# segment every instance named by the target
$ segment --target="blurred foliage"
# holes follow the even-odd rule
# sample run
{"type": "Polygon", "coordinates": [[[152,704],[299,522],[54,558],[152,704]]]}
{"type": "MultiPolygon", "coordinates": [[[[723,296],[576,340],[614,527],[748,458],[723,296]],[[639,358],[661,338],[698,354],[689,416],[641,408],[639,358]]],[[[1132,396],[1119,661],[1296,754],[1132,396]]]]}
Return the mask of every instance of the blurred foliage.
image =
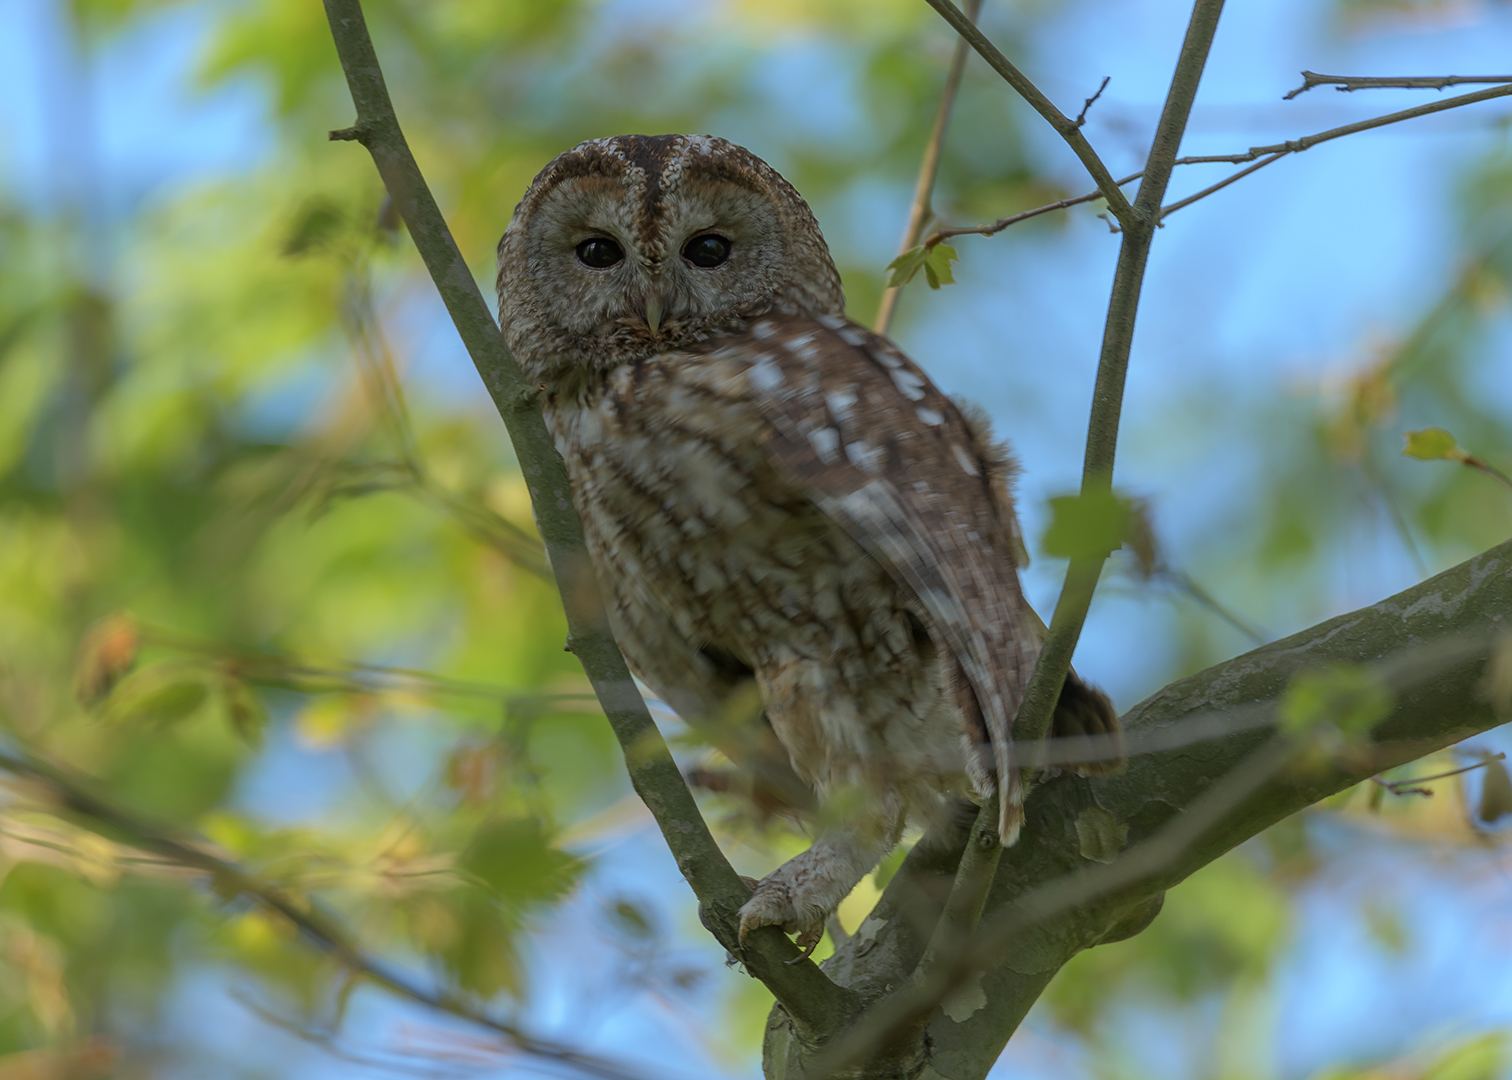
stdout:
{"type": "MultiPolygon", "coordinates": [[[[111,799],[209,843],[271,886],[334,908],[370,947],[424,970],[444,991],[523,1013],[532,1000],[538,933],[558,919],[598,920],[622,962],[613,977],[692,1010],[718,961],[689,961],[651,907],[618,892],[586,916],[579,901],[607,840],[639,821],[613,740],[572,657],[514,463],[362,151],[324,139],[352,115],[320,6],[307,0],[230,4],[79,0],[62,6],[87,65],[119,34],[151,29],[169,7],[196,7],[210,28],[196,76],[204,89],[247,80],[267,97],[272,149],[248,172],[154,193],[107,222],[108,245],[89,242],[104,210],[79,198],[47,208],[0,201],[0,738],[87,773],[111,799]]],[[[854,313],[865,320],[877,303],[952,42],[926,7],[911,0],[731,3],[674,8],[521,0],[370,0],[369,19],[406,132],[477,275],[492,278],[492,250],[514,201],[548,159],[581,139],[626,131],[720,131],[771,159],[830,222],[852,222],[855,200],[897,191],[898,220],[830,231],[854,313]],[[811,78],[843,82],[841,113],[789,120],[809,88],[772,79],[771,63],[798,56],[811,78]]],[[[25,783],[0,785],[0,1076],[155,1076],[175,986],[217,965],[251,980],[268,1016],[296,1033],[334,1030],[352,993],[345,975],[283,920],[70,815],[25,783]]],[[[1464,184],[1464,260],[1416,331],[1369,354],[1339,385],[1257,410],[1267,457],[1250,516],[1210,555],[1226,591],[1266,619],[1311,590],[1359,521],[1388,506],[1393,529],[1438,565],[1477,551],[1512,531],[1512,506],[1470,470],[1393,472],[1404,425],[1445,424],[1487,462],[1512,462],[1512,435],[1473,389],[1512,277],[1512,164],[1504,156],[1478,165],[1464,184]]],[[[1304,823],[1285,823],[1176,888],[1150,931],[1080,957],[1051,985],[1047,1014],[1113,1061],[1106,1025],[1128,989],[1176,1004],[1255,991],[1289,938],[1295,893],[1327,863],[1304,823]]],[[[1010,96],[973,64],[956,107],[954,128],[992,136],[947,139],[936,203],[954,221],[988,220],[1064,196],[1029,155],[1010,96]]],[[[1433,784],[1439,799],[1352,794],[1315,813],[1369,836],[1487,844],[1464,811],[1471,797],[1501,817],[1509,800],[1502,768],[1433,784]]],[[[1490,1038],[1389,1066],[1328,1075],[1475,1080],[1500,1068],[1505,1046],[1490,1038]]],[[[747,1062],[769,1001],[755,981],[737,979],[707,1040],[722,1061],[747,1062]]],[[[1126,540],[1147,578],[1195,583],[1161,563],[1144,506],[1087,507],[1105,548],[1126,540]]],[[[716,801],[710,812],[747,868],[759,872],[807,841],[716,801]]],[[[1332,698],[1367,699],[1369,688],[1321,675],[1298,687],[1300,724],[1322,721],[1332,698]]],[[[1182,623],[1185,671],[1219,657],[1212,598],[1182,623]]],[[[854,930],[902,853],[861,885],[840,916],[854,930]]],[[[953,249],[893,267],[949,283],[953,249]]],[[[1007,48],[1041,9],[1028,4],[989,27],[1007,48]]],[[[190,1064],[190,1075],[253,1075],[257,1067],[223,1058],[190,1064]]],[[[1382,942],[1407,934],[1384,908],[1369,916],[1382,942]]]]}

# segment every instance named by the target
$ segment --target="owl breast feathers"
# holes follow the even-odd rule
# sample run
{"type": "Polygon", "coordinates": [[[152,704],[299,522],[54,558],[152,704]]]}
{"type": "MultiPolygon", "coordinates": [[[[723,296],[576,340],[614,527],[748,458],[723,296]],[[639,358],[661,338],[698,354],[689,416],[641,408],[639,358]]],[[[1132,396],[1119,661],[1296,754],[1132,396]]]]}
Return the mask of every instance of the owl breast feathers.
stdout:
{"type": "MultiPolygon", "coordinates": [[[[675,710],[753,775],[752,785],[785,806],[814,812],[819,825],[814,845],[760,881],[742,912],[742,931],[777,924],[812,948],[828,913],[895,843],[907,819],[926,819],[952,791],[980,800],[999,793],[1001,840],[1011,845],[1022,822],[1022,787],[1011,740],[1011,724],[1039,649],[1041,626],[1019,590],[1010,462],[981,419],[944,396],[907,356],[846,318],[838,274],[808,205],[775,171],[746,150],[715,137],[620,136],[585,143],[552,161],[526,192],[499,246],[499,309],[509,347],[543,394],[547,420],[565,462],[616,637],[636,673],[675,710]]],[[[1117,719],[1105,696],[1071,676],[1061,696],[1056,734],[1117,734],[1117,719]]]]}

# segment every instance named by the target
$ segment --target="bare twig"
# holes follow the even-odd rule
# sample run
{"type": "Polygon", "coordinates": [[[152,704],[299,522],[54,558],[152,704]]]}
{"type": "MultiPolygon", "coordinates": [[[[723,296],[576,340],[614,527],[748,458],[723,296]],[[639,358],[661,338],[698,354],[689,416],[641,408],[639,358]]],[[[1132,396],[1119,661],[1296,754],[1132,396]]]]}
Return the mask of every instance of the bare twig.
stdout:
{"type": "MultiPolygon", "coordinates": [[[[1098,190],[1044,205],[1003,218],[986,225],[942,228],[932,233],[924,242],[924,247],[931,248],[946,239],[954,236],[971,234],[991,236],[1016,223],[1048,213],[1095,200],[1103,197],[1103,193],[1098,190]]],[[[1121,187],[1143,176],[1142,170],[1115,181],[1121,187]]]]}
{"type": "MultiPolygon", "coordinates": [[[[962,38],[957,40],[921,162],[908,224],[899,251],[900,255],[918,245],[921,235],[933,216],[931,199],[939,168],[944,138],[952,108],[962,79],[969,50],[968,43],[962,38]]],[[[901,286],[893,286],[884,289],[874,325],[874,332],[885,335],[895,309],[901,286]]],[[[966,17],[974,23],[982,5],[982,0],[966,0],[966,17]]]]}
{"type": "Polygon", "coordinates": [[[950,0],[927,0],[931,7],[941,14],[987,63],[1058,132],[1087,169],[1117,219],[1127,227],[1136,212],[1074,121],[1065,115],[1015,66],[1002,54],[950,0]]]}
{"type": "Polygon", "coordinates": [[[1473,455],[1466,455],[1462,460],[1463,465],[1478,470],[1495,479],[1504,486],[1512,491],[1512,477],[1478,457],[1473,455]]]}
{"type": "Polygon", "coordinates": [[[566,470],[545,426],[538,390],[527,381],[510,353],[408,146],[393,109],[359,0],[324,0],[328,22],[356,109],[357,124],[330,133],[333,140],[359,140],[369,152],[505,424],[530,490],[534,512],[563,601],[570,632],[569,646],[582,664],[621,745],[632,784],[653,815],[681,871],[698,898],[705,923],[727,949],[738,950],[749,971],[765,983],[801,1027],[832,1031],[859,1007],[856,994],[835,986],[812,962],[787,963],[799,955],[797,948],[776,926],[755,931],[742,949],[738,939],[738,910],[750,894],[717,845],[646,706],[611,635],[587,557],[581,522],[572,504],[566,470]]]}
{"type": "Polygon", "coordinates": [[[1085,100],[1084,107],[1074,120],[1074,126],[1080,128],[1084,125],[1086,118],[1091,107],[1100,97],[1110,82],[1111,76],[1105,76],[1096,92],[1090,97],[1085,100]]]}
{"type": "Polygon", "coordinates": [[[1160,212],[1162,220],[1168,215],[1214,193],[1278,160],[1284,155],[1278,153],[1262,159],[1218,182],[1194,194],[1162,208],[1160,212]]]}
{"type": "Polygon", "coordinates": [[[406,999],[468,1021],[500,1035],[524,1052],[569,1065],[584,1073],[613,1080],[624,1080],[629,1074],[617,1066],[550,1041],[537,1038],[516,1025],[494,1018],[459,997],[426,989],[371,954],[336,918],[309,896],[296,897],[258,878],[237,864],[215,854],[195,840],[180,837],[94,794],[92,783],[21,750],[0,748],[0,770],[43,791],[61,812],[89,830],[147,852],[166,862],[207,875],[218,895],[239,895],[285,920],[345,968],[406,999]]]}
{"type": "MultiPolygon", "coordinates": [[[[1160,210],[1161,218],[1220,190],[1283,157],[1343,136],[1506,95],[1512,92],[1512,86],[1499,86],[1489,90],[1472,93],[1320,132],[1283,143],[1256,147],[1236,154],[1191,156],[1175,159],[1173,166],[1204,164],[1255,164],[1160,210]]],[[[924,239],[924,246],[931,247],[950,237],[969,234],[991,236],[1018,222],[1100,198],[1104,193],[1098,190],[1017,213],[986,225],[940,228],[924,239]]],[[[1142,170],[1116,181],[1120,187],[1142,177],[1142,170]]]]}
{"type": "Polygon", "coordinates": [[[458,698],[502,703],[582,702],[595,700],[589,693],[540,694],[536,691],[443,676],[421,670],[349,661],[322,662],[296,655],[246,649],[149,624],[135,623],[143,644],[197,656],[230,667],[237,676],[250,682],[285,687],[308,693],[337,692],[374,693],[393,691],[420,694],[434,698],[458,698]]]}
{"type": "Polygon", "coordinates": [[[1378,776],[1371,777],[1372,782],[1389,791],[1394,795],[1417,794],[1433,796],[1432,790],[1418,786],[1429,782],[1461,775],[1488,766],[1493,762],[1505,760],[1507,756],[1505,752],[1486,757],[1482,760],[1463,767],[1424,776],[1392,781],[1387,781],[1378,776]]]}
{"type": "Polygon", "coordinates": [[[1299,153],[1324,142],[1395,123],[1512,94],[1512,85],[1502,85],[1331,129],[1282,143],[1251,148],[1242,154],[1205,156],[1187,159],[1189,163],[1233,163],[1256,162],[1249,167],[1193,195],[1162,208],[1160,219],[1225,187],[1286,155],[1299,153]]]}
{"type": "Polygon", "coordinates": [[[1284,95],[1282,100],[1290,100],[1319,85],[1333,85],[1339,92],[1349,92],[1365,89],[1390,88],[1425,88],[1442,90],[1447,87],[1467,84],[1512,83],[1512,76],[1459,76],[1379,77],[1336,76],[1303,71],[1304,84],[1284,95]]]}

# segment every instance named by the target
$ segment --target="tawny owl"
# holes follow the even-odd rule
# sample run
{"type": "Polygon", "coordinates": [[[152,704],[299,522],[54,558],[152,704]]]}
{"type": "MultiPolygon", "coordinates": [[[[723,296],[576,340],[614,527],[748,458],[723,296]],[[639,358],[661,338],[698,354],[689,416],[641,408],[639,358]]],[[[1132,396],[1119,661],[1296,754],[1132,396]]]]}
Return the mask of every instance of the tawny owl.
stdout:
{"type": "MultiPolygon", "coordinates": [[[[846,318],[840,280],[809,206],[775,170],[741,147],[711,136],[620,136],[586,142],[550,162],[525,193],[499,245],[499,310],[508,345],[543,396],[547,421],[568,471],[615,635],[637,675],[692,724],[718,724],[745,686],[758,688],[766,720],[722,745],[751,760],[792,805],[807,796],[817,835],[811,847],[760,881],[742,911],[742,931],[775,924],[812,946],[827,915],[897,841],[906,819],[926,819],[951,791],[982,799],[1001,789],[1000,835],[1011,845],[1022,820],[1022,788],[1009,730],[1039,647],[1041,626],[1020,593],[1009,458],[973,413],[950,400],[896,347],[846,318]],[[774,734],[792,768],[760,765],[763,732],[774,734]]],[[[1062,732],[1117,732],[1108,699],[1072,676],[1062,694],[1056,723],[1062,732]]]]}

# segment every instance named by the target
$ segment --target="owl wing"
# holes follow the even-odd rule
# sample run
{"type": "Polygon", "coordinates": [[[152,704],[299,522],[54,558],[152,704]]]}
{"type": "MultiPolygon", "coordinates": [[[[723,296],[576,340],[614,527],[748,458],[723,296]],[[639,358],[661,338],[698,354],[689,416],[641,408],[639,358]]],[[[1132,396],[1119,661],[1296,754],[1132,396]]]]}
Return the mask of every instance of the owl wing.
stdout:
{"type": "Polygon", "coordinates": [[[774,465],[917,597],[931,619],[935,644],[955,663],[948,667],[965,727],[968,772],[980,791],[1000,793],[1000,833],[1005,845],[1015,840],[1022,817],[1022,788],[1012,749],[1011,726],[1039,647],[1032,614],[1020,590],[1013,550],[1014,525],[992,487],[1003,461],[980,443],[966,418],[917,366],[884,339],[839,316],[773,316],[756,321],[742,343],[712,348],[710,358],[743,367],[748,394],[764,420],[761,437],[774,465]]]}

